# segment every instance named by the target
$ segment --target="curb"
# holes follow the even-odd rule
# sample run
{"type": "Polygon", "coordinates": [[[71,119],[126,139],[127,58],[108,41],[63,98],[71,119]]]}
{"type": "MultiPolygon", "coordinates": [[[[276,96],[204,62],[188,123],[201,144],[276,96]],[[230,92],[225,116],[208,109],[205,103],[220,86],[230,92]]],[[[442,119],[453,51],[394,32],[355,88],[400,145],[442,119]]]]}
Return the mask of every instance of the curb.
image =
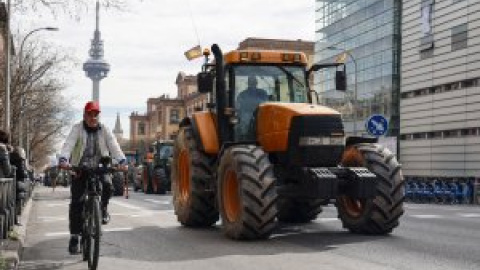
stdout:
{"type": "Polygon", "coordinates": [[[37,191],[34,189],[31,196],[25,205],[21,215],[19,216],[19,220],[21,225],[15,225],[12,230],[18,233],[18,239],[14,240],[10,239],[6,239],[1,241],[0,252],[0,258],[3,258],[5,264],[0,266],[0,270],[14,270],[18,269],[22,255],[24,245],[26,237],[27,226],[33,202],[34,193],[37,191]]]}

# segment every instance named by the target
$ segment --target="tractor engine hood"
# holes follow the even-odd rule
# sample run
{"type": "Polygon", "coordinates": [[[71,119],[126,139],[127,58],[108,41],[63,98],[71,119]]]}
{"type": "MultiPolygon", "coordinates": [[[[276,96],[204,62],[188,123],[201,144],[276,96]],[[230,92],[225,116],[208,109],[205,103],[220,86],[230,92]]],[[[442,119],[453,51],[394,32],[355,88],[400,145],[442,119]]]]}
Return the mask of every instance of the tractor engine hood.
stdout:
{"type": "MultiPolygon", "coordinates": [[[[297,133],[299,132],[310,135],[319,135],[318,132],[327,132],[326,136],[330,136],[332,132],[336,132],[336,136],[344,136],[343,129],[341,122],[341,114],[337,111],[325,106],[303,103],[278,103],[268,102],[259,105],[256,124],[257,136],[260,145],[268,152],[282,152],[287,151],[289,143],[289,138],[292,132],[297,133]],[[309,124],[301,125],[300,130],[292,130],[292,123],[295,118],[309,124]],[[332,120],[342,126],[334,129],[320,127],[325,122],[330,123],[332,120]],[[314,129],[317,130],[316,134],[311,134],[314,129]]],[[[295,129],[299,129],[297,126],[295,129]]]]}

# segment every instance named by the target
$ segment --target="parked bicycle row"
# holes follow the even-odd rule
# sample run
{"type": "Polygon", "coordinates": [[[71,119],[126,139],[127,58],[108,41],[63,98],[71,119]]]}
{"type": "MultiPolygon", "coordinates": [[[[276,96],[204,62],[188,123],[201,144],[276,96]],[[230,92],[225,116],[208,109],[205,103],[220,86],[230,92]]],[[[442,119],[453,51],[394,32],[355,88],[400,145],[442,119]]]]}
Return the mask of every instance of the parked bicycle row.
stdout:
{"type": "Polygon", "coordinates": [[[34,185],[34,178],[33,171],[28,168],[24,149],[19,147],[13,148],[6,144],[0,143],[0,184],[0,239],[7,239],[9,232],[13,229],[13,225],[20,223],[18,218],[21,214],[26,203],[31,196],[34,185]]]}
{"type": "Polygon", "coordinates": [[[405,193],[406,200],[410,202],[421,203],[457,204],[469,204],[473,203],[474,191],[474,179],[452,179],[444,178],[446,179],[436,178],[406,178],[405,193]]]}

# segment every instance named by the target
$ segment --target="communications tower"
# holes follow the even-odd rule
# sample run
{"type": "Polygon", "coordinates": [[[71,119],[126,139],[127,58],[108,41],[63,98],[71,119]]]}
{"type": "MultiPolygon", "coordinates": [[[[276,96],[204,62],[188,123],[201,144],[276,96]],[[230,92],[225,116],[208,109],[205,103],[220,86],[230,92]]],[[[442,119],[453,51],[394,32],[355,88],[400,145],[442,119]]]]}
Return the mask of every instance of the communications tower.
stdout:
{"type": "Polygon", "coordinates": [[[94,32],[94,37],[91,42],[91,47],[89,53],[90,58],[83,64],[83,69],[88,77],[92,80],[93,84],[93,89],[92,100],[99,102],[99,94],[100,80],[106,77],[110,70],[110,66],[103,58],[104,54],[103,45],[103,41],[101,40],[99,26],[99,10],[100,8],[98,0],[97,0],[96,5],[96,28],[94,32]]]}

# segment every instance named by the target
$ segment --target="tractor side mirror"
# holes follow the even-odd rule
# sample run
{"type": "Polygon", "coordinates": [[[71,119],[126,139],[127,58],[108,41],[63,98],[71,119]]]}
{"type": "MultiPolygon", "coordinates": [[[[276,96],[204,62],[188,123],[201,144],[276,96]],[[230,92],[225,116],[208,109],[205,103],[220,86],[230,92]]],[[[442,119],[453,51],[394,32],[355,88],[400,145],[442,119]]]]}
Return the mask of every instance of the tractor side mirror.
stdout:
{"type": "Polygon", "coordinates": [[[197,79],[198,91],[201,93],[209,93],[213,91],[213,83],[214,79],[211,73],[205,72],[201,72],[197,74],[197,79]]]}
{"type": "Polygon", "coordinates": [[[336,90],[341,91],[345,91],[347,90],[346,79],[346,74],[345,70],[337,70],[335,76],[335,80],[336,90]]]}

